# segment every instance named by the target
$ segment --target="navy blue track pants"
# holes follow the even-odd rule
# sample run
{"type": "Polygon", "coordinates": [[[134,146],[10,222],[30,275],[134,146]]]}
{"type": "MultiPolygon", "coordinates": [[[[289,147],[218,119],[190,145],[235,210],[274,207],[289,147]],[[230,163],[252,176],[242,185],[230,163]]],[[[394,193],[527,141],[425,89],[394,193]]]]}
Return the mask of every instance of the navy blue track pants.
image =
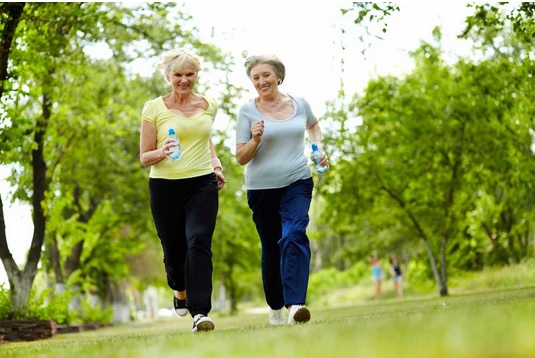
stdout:
{"type": "Polygon", "coordinates": [[[311,255],[310,244],[306,231],[309,221],[308,213],[312,197],[313,185],[313,180],[310,178],[297,181],[284,188],[256,190],[248,190],[247,194],[249,206],[253,213],[253,220],[260,238],[262,247],[261,265],[264,291],[267,304],[273,309],[279,309],[285,306],[297,304],[305,304],[308,285],[311,255]]]}

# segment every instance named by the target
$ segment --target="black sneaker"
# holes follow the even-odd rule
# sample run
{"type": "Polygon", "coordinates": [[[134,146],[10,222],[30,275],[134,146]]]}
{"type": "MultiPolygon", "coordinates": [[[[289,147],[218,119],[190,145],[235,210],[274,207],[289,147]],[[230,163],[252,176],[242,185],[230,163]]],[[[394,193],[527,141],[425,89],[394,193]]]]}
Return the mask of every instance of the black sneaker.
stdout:
{"type": "Polygon", "coordinates": [[[214,323],[210,317],[201,314],[197,314],[196,316],[195,314],[193,325],[192,332],[196,332],[209,331],[214,330],[214,323]]]}
{"type": "Polygon", "coordinates": [[[183,300],[175,298],[177,297],[173,295],[173,303],[174,309],[178,316],[183,317],[187,315],[188,314],[187,303],[187,299],[183,299],[183,300]]]}

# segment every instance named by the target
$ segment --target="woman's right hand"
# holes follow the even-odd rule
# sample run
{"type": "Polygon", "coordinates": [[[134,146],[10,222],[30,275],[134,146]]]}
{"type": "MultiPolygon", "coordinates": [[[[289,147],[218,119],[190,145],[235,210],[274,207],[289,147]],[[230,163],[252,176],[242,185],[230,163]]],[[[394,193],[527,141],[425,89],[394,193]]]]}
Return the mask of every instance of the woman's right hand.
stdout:
{"type": "Polygon", "coordinates": [[[174,139],[170,138],[169,137],[161,148],[164,157],[168,157],[173,152],[169,149],[172,147],[176,146],[176,142],[174,139]]]}
{"type": "Polygon", "coordinates": [[[241,143],[236,145],[236,153],[235,155],[237,160],[240,165],[244,165],[248,163],[252,160],[255,155],[256,151],[260,145],[264,131],[264,121],[260,120],[251,125],[251,130],[252,138],[246,143],[241,143]]]}
{"type": "Polygon", "coordinates": [[[253,139],[258,143],[261,142],[261,139],[264,132],[264,122],[265,121],[261,120],[253,124],[252,128],[251,126],[251,131],[253,139]]]}

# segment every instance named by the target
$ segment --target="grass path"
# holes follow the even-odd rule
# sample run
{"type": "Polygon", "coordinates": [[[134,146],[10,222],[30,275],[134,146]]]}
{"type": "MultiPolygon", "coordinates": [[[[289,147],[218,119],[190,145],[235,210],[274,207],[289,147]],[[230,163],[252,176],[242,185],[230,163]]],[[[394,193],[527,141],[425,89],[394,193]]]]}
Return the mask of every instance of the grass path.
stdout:
{"type": "Polygon", "coordinates": [[[217,330],[207,333],[191,334],[191,318],[172,318],[138,322],[74,334],[60,334],[51,339],[33,342],[9,343],[0,345],[0,357],[38,357],[69,358],[96,357],[125,358],[146,357],[150,358],[169,357],[268,357],[272,358],[293,357],[321,358],[340,357],[471,357],[535,357],[535,287],[454,296],[445,298],[390,300],[364,304],[325,308],[311,306],[313,320],[306,325],[269,327],[266,315],[242,314],[236,317],[214,317],[217,330]]]}

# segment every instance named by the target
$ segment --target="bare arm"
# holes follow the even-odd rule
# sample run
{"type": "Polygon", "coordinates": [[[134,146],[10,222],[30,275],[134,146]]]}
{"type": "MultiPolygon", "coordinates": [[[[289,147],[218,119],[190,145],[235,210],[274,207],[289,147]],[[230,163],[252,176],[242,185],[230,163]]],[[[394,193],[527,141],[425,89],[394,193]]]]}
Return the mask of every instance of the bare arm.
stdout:
{"type": "Polygon", "coordinates": [[[212,139],[210,137],[209,142],[209,146],[211,154],[211,164],[217,177],[218,181],[218,189],[221,190],[224,186],[227,181],[222,172],[223,170],[220,160],[218,159],[212,139]]]}
{"type": "Polygon", "coordinates": [[[323,146],[321,140],[321,129],[318,121],[314,121],[310,126],[306,128],[308,136],[311,142],[315,142],[318,146],[318,148],[322,151],[323,155],[320,160],[320,165],[325,166],[329,165],[328,162],[327,156],[324,150],[323,151],[323,146]]]}
{"type": "Polygon", "coordinates": [[[321,129],[318,121],[314,121],[310,126],[306,128],[308,136],[311,142],[313,142],[317,143],[319,149],[323,150],[323,147],[321,141],[321,129]]]}
{"type": "Polygon", "coordinates": [[[236,145],[236,152],[235,156],[237,160],[240,165],[244,165],[250,162],[253,158],[261,142],[262,137],[264,129],[264,121],[257,121],[251,128],[252,138],[246,143],[241,143],[236,145]]]}
{"type": "Polygon", "coordinates": [[[167,142],[160,148],[156,149],[157,139],[157,134],[155,125],[143,119],[141,124],[140,139],[140,161],[142,165],[146,167],[151,166],[158,163],[166,158],[172,152],[168,149],[173,146],[175,145],[171,140],[167,142]]]}

